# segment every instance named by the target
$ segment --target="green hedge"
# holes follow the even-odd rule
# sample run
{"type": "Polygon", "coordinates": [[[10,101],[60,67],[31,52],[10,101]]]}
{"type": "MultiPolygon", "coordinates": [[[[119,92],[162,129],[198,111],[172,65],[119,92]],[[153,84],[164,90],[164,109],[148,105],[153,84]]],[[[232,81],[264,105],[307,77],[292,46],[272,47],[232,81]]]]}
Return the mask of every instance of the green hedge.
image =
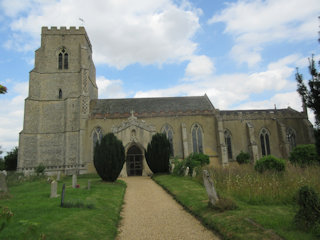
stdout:
{"type": "Polygon", "coordinates": [[[241,151],[238,155],[237,154],[236,161],[240,164],[245,164],[250,162],[250,154],[246,152],[241,151]]]}
{"type": "Polygon", "coordinates": [[[319,157],[317,153],[316,148],[314,144],[309,144],[305,145],[299,145],[293,149],[293,150],[290,154],[289,159],[292,164],[301,166],[302,167],[313,164],[318,163],[319,163],[319,157]]]}
{"type": "Polygon", "coordinates": [[[267,170],[271,170],[279,172],[284,171],[285,171],[285,160],[277,158],[271,155],[267,155],[269,156],[265,156],[260,159],[256,161],[255,166],[255,170],[261,173],[267,170]]]}

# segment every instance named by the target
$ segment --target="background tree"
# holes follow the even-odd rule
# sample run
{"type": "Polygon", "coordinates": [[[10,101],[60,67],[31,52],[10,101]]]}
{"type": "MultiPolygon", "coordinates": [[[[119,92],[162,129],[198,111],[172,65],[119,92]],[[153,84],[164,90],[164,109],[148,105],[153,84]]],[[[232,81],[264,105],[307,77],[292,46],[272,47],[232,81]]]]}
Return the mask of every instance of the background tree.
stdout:
{"type": "Polygon", "coordinates": [[[101,142],[97,141],[94,151],[94,165],[99,176],[105,181],[109,181],[114,182],[118,177],[125,161],[125,153],[122,141],[118,140],[113,133],[109,133],[102,138],[101,142]]]}
{"type": "Polygon", "coordinates": [[[5,94],[7,92],[7,88],[4,86],[0,84],[0,94],[5,94]]]}
{"type": "Polygon", "coordinates": [[[1,149],[1,145],[0,148],[0,170],[4,170],[5,168],[4,161],[1,155],[3,152],[1,149]]]}
{"type": "Polygon", "coordinates": [[[18,151],[18,147],[13,148],[10,152],[6,153],[8,154],[4,157],[5,168],[6,170],[11,171],[15,171],[17,168],[18,151]]]}
{"type": "Polygon", "coordinates": [[[148,165],[153,173],[166,172],[170,171],[169,170],[169,166],[170,148],[170,143],[165,134],[161,133],[156,133],[152,138],[151,142],[148,144],[146,153],[145,154],[148,165]]]}

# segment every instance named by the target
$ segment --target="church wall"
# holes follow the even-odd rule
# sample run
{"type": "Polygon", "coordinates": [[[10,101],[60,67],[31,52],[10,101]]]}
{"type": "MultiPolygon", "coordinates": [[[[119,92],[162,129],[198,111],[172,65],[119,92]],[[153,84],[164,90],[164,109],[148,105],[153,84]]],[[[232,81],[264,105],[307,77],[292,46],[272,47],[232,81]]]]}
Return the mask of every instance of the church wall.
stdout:
{"type": "Polygon", "coordinates": [[[24,126],[24,132],[31,133],[37,133],[39,128],[40,109],[39,102],[30,100],[27,99],[25,102],[25,107],[24,126]]]}

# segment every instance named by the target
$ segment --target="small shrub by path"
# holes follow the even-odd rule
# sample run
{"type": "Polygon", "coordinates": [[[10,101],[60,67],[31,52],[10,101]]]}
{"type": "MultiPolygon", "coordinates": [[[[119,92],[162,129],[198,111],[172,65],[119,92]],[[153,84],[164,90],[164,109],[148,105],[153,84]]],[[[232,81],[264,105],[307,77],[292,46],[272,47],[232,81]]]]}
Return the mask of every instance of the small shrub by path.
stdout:
{"type": "Polygon", "coordinates": [[[242,240],[253,239],[290,239],[294,240],[307,239],[317,239],[314,235],[296,230],[293,224],[293,220],[296,210],[293,205],[251,205],[233,198],[239,207],[235,210],[231,210],[223,212],[216,211],[208,207],[208,198],[205,189],[201,183],[189,177],[184,177],[168,175],[157,175],[152,178],[171,194],[180,203],[189,211],[201,220],[205,225],[222,235],[224,239],[238,239],[242,240]]]}
{"type": "Polygon", "coordinates": [[[49,198],[50,194],[50,185],[45,178],[33,178],[28,181],[21,181],[20,183],[9,184],[10,198],[0,200],[0,206],[6,206],[12,211],[14,215],[9,223],[0,234],[0,239],[40,239],[45,236],[45,240],[56,239],[78,239],[114,239],[117,234],[117,229],[120,218],[120,213],[126,186],[124,182],[120,181],[113,183],[108,183],[104,182],[96,175],[82,175],[77,177],[80,188],[73,189],[71,186],[71,177],[64,177],[58,184],[58,194],[61,194],[62,184],[66,183],[65,201],[78,202],[89,204],[93,208],[78,208],[74,207],[68,208],[60,208],[60,197],[56,198],[49,198]],[[90,178],[91,182],[91,190],[86,190],[87,183],[90,178]]]}

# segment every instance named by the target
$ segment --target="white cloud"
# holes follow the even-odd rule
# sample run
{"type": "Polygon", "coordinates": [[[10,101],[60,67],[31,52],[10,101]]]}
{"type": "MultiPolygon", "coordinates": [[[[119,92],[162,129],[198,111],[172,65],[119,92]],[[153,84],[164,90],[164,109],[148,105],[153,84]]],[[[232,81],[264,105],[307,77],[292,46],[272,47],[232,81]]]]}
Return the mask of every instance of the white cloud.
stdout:
{"type": "MultiPolygon", "coordinates": [[[[94,59],[96,63],[103,63],[121,69],[131,64],[137,63],[144,64],[158,64],[182,61],[192,56],[197,46],[191,39],[200,27],[199,22],[199,15],[201,11],[193,8],[187,1],[182,1],[181,6],[171,0],[155,0],[151,1],[143,0],[138,0],[134,2],[127,0],[114,0],[110,1],[100,0],[96,0],[93,5],[92,2],[84,0],[63,0],[59,1],[37,1],[33,3],[33,8],[24,16],[17,17],[15,14],[21,10],[19,9],[14,10],[13,13],[6,11],[8,15],[13,16],[11,24],[11,30],[15,32],[11,37],[6,44],[6,48],[14,48],[23,51],[27,51],[35,48],[39,43],[40,29],[42,25],[53,26],[67,26],[80,25],[79,17],[84,19],[86,28],[94,49],[94,59]]],[[[9,0],[2,3],[6,9],[10,9],[11,4],[9,0]]]]}
{"type": "MultiPolygon", "coordinates": [[[[28,82],[21,82],[12,84],[11,91],[4,95],[0,96],[0,106],[1,104],[0,119],[1,124],[0,127],[0,144],[4,152],[10,151],[13,147],[18,146],[18,139],[19,133],[22,129],[23,123],[23,118],[24,100],[27,96],[28,88],[28,82]],[[16,95],[12,97],[7,97],[10,95],[16,95]]],[[[12,82],[11,80],[8,82],[12,82]]]]}
{"type": "Polygon", "coordinates": [[[187,66],[185,72],[186,76],[192,79],[202,78],[210,75],[213,74],[214,70],[214,65],[211,59],[208,57],[204,55],[200,55],[202,56],[193,56],[187,66]]]}
{"type": "Polygon", "coordinates": [[[253,66],[261,61],[261,54],[264,44],[274,41],[297,41],[309,39],[317,39],[318,17],[320,6],[318,0],[293,0],[289,2],[285,0],[269,0],[263,1],[259,0],[245,1],[239,1],[233,3],[227,4],[227,7],[217,14],[212,17],[208,22],[210,24],[221,22],[226,23],[225,33],[230,34],[235,38],[235,44],[230,53],[232,57],[241,63],[246,63],[250,66],[253,66]]]}
{"type": "Polygon", "coordinates": [[[97,77],[96,82],[98,86],[99,99],[108,98],[123,98],[127,97],[127,95],[124,91],[122,86],[123,84],[121,80],[109,80],[102,76],[98,76],[100,77],[97,77]]]}

